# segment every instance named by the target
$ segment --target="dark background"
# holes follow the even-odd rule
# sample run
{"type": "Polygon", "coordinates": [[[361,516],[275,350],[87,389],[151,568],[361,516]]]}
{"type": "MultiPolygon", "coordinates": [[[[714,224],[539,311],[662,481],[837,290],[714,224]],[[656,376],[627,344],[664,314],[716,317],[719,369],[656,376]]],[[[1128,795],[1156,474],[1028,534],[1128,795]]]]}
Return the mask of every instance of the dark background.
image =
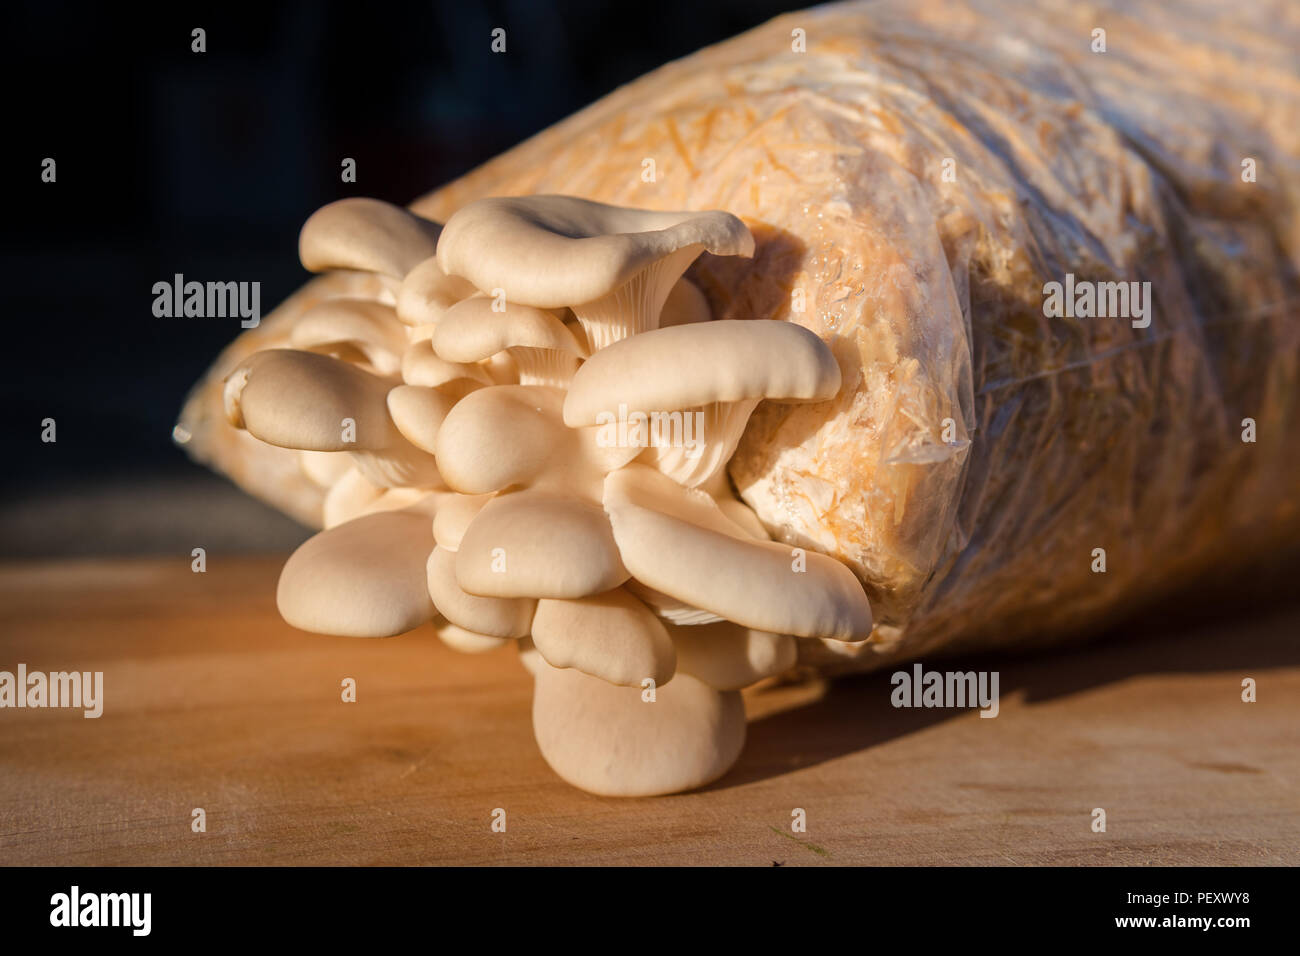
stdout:
{"type": "Polygon", "coordinates": [[[6,467],[0,470],[0,557],[169,550],[202,533],[214,547],[284,546],[302,535],[288,520],[251,505],[172,446],[169,433],[188,389],[239,329],[238,319],[154,318],[152,285],[179,272],[197,280],[260,281],[263,315],[309,277],[295,256],[300,224],[319,206],[346,195],[368,195],[404,205],[656,66],[741,32],[799,4],[769,0],[656,0],[652,3],[471,2],[411,4],[321,3],[180,5],[177,9],[40,2],[7,9],[4,21],[6,207],[3,226],[4,316],[10,360],[4,378],[6,467]],[[357,160],[357,183],[339,181],[343,157],[357,160]],[[191,53],[191,29],[207,30],[207,53],[191,53]],[[491,30],[507,30],[507,53],[491,53],[491,30]],[[57,420],[57,443],[41,443],[41,420],[57,420]],[[41,183],[41,161],[56,159],[57,183],[41,183]]]}

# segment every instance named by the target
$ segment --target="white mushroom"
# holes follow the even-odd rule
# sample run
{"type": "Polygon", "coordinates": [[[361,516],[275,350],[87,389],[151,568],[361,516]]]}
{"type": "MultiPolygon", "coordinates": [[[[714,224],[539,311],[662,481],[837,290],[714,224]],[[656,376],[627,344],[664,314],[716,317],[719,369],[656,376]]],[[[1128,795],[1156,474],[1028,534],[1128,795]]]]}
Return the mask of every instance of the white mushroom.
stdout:
{"type": "Polygon", "coordinates": [[[428,557],[426,566],[428,592],[436,609],[451,623],[483,635],[500,638],[519,638],[528,634],[537,603],[534,599],[483,597],[465,592],[457,583],[455,570],[456,553],[436,546],[428,557]]]}
{"type": "Polygon", "coordinates": [[[796,641],[790,636],[755,630],[725,621],[717,623],[689,626],[667,625],[676,651],[679,672],[691,674],[718,690],[739,690],[767,677],[787,672],[797,661],[796,641]]]}
{"type": "Polygon", "coordinates": [[[790,403],[826,401],[835,396],[841,384],[841,374],[830,348],[812,332],[790,322],[758,320],[718,320],[659,329],[618,343],[595,353],[586,361],[570,387],[565,400],[564,421],[572,427],[597,424],[600,414],[621,402],[640,410],[670,410],[758,398],[790,403]]]}
{"type": "Polygon", "coordinates": [[[627,796],[667,793],[705,785],[732,766],[745,739],[745,717],[739,689],[794,666],[797,636],[857,649],[871,633],[871,612],[862,587],[849,569],[828,556],[779,544],[733,492],[724,468],[758,402],[826,402],[840,390],[840,370],[828,346],[809,330],[784,322],[713,320],[707,297],[683,272],[701,253],[752,256],[754,240],[740,219],[723,212],[650,212],[557,196],[481,199],[458,210],[445,227],[384,202],[352,198],[323,207],[302,229],[299,252],[308,269],[344,269],[366,281],[340,290],[353,297],[321,300],[262,342],[293,345],[244,356],[224,383],[225,413],[250,448],[260,441],[297,451],[286,472],[315,495],[311,518],[323,517],[326,529],[293,553],[281,577],[276,597],[286,621],[308,630],[364,636],[395,635],[430,620],[446,645],[475,654],[514,641],[535,682],[534,726],[541,753],[562,778],[593,793],[627,796]]]}
{"type": "Polygon", "coordinates": [[[274,349],[255,353],[231,373],[226,382],[224,400],[228,421],[269,444],[302,450],[349,452],[370,481],[387,486],[437,487],[441,483],[433,456],[413,446],[394,426],[386,405],[390,382],[349,363],[327,356],[294,350],[274,349]]]}
{"type": "Polygon", "coordinates": [[[712,320],[712,314],[706,297],[696,284],[686,277],[681,277],[672,288],[665,302],[660,315],[659,327],[669,327],[712,320]]]}
{"type": "Polygon", "coordinates": [[[440,505],[434,517],[433,530],[435,540],[440,548],[453,552],[457,551],[466,529],[472,521],[493,496],[489,494],[469,495],[454,493],[448,495],[440,505]]]}
{"type": "Polygon", "coordinates": [[[477,389],[458,401],[439,426],[435,453],[440,474],[450,487],[464,494],[483,494],[513,487],[532,487],[578,495],[597,503],[602,496],[604,475],[635,457],[639,449],[601,446],[595,429],[567,429],[562,420],[563,390],[539,385],[503,385],[477,389]]]}
{"type": "Polygon", "coordinates": [[[517,365],[508,350],[497,353],[481,363],[481,367],[486,371],[493,383],[501,385],[519,384],[519,378],[517,365]]]}
{"type": "Polygon", "coordinates": [[[432,339],[433,350],[442,358],[457,363],[477,363],[505,351],[515,360],[519,385],[567,386],[584,354],[584,349],[560,320],[548,311],[518,304],[508,304],[504,311],[495,311],[492,298],[477,296],[462,301],[448,309],[437,324],[432,339]]]}
{"type": "Polygon", "coordinates": [[[861,585],[846,565],[813,550],[797,555],[790,547],[754,539],[723,514],[709,496],[701,491],[686,489],[645,465],[632,464],[607,476],[604,501],[623,563],[637,580],[680,601],[756,630],[846,641],[864,640],[871,632],[871,612],[861,585]]]}
{"type": "MultiPolygon", "coordinates": [[[[384,492],[384,488],[369,481],[357,467],[351,465],[334,483],[326,493],[322,507],[323,527],[327,529],[340,525],[372,511],[384,492]]],[[[340,455],[346,461],[350,461],[349,456],[340,455]]]]}
{"type": "Polygon", "coordinates": [[[736,449],[749,419],[761,399],[753,398],[727,403],[711,403],[701,407],[650,413],[649,422],[666,421],[655,442],[642,454],[641,460],[651,465],[683,486],[697,487],[720,475],[736,449]],[[677,432],[677,416],[680,416],[682,440],[673,439],[677,432]]]}
{"type": "Polygon", "coordinates": [[[564,422],[572,427],[612,423],[638,414],[646,422],[652,462],[677,482],[695,487],[717,474],[734,452],[752,410],[763,398],[783,402],[813,402],[831,399],[840,389],[841,373],[830,349],[814,333],[791,323],[772,321],[720,320],[657,329],[614,344],[593,354],[575,374],[564,403],[564,422]]]}
{"type": "Polygon", "coordinates": [[[407,346],[406,336],[391,307],[372,300],[344,298],[326,299],[305,313],[291,330],[290,341],[295,348],[329,354],[350,361],[357,357],[363,360],[380,376],[391,376],[399,371],[402,356],[407,346]]]}
{"type": "Polygon", "coordinates": [[[590,346],[596,350],[631,335],[657,327],[665,298],[691,262],[704,250],[719,255],[753,255],[753,238],[740,220],[725,212],[656,212],[612,206],[563,195],[480,199],[461,208],[448,220],[438,246],[438,261],[445,273],[464,277],[481,291],[504,290],[507,301],[545,308],[570,307],[584,327],[590,346]]]}
{"type": "Polygon", "coordinates": [[[661,687],[671,679],[676,668],[676,653],[666,628],[645,605],[622,588],[575,600],[541,599],[532,623],[532,639],[537,649],[551,666],[559,668],[571,667],[614,684],[638,686],[648,677],[661,687]]]}
{"type": "Polygon", "coordinates": [[[359,518],[313,536],[296,550],[282,570],[277,591],[277,604],[283,618],[293,626],[318,633],[362,637],[384,637],[404,633],[432,619],[434,611],[425,582],[425,557],[433,546],[429,519],[423,515],[400,512],[384,512],[359,518]]]}
{"type": "Polygon", "coordinates": [[[611,590],[626,581],[629,575],[619,556],[606,514],[598,507],[576,498],[530,491],[498,496],[487,503],[466,529],[457,552],[456,575],[461,587],[470,594],[498,597],[579,598],[611,590]]]}
{"type": "MultiPolygon", "coordinates": [[[[753,511],[733,495],[724,471],[719,471],[699,489],[710,496],[720,512],[736,526],[725,525],[726,532],[733,535],[739,530],[758,540],[770,541],[770,537],[753,511]]],[[[664,620],[677,625],[688,626],[719,623],[725,619],[715,613],[694,607],[635,580],[631,580],[624,587],[648,605],[664,620]]]]}
{"type": "Polygon", "coordinates": [[[534,678],[549,666],[534,645],[530,637],[523,637],[516,642],[521,663],[534,678]]]}
{"type": "Polygon", "coordinates": [[[718,691],[688,674],[678,674],[669,685],[656,689],[653,702],[643,699],[642,688],[617,686],[573,669],[557,669],[537,659],[533,707],[534,734],[544,758],[562,779],[588,792],[605,796],[651,796],[698,788],[718,778],[733,765],[743,746],[746,727],[743,701],[737,691],[718,691]]]}
{"type": "Polygon", "coordinates": [[[345,269],[379,273],[401,281],[414,267],[435,255],[441,227],[400,207],[370,198],[349,198],[330,203],[315,212],[303,226],[299,239],[299,256],[303,266],[314,273],[334,269],[345,269]]]}
{"type": "Polygon", "coordinates": [[[443,421],[438,434],[436,456],[441,473],[450,487],[464,494],[483,494],[527,482],[539,475],[558,448],[574,441],[560,420],[564,394],[559,390],[542,386],[501,385],[478,389],[461,399],[443,421]]]}
{"type": "Polygon", "coordinates": [[[430,497],[437,498],[437,493],[431,495],[428,489],[408,488],[386,488],[370,482],[358,468],[352,467],[342,475],[326,493],[322,507],[323,528],[328,529],[352,520],[363,515],[381,511],[418,509],[424,511],[430,497]]]}
{"type": "Polygon", "coordinates": [[[437,635],[447,646],[459,652],[473,654],[485,653],[515,642],[507,638],[500,638],[478,633],[445,621],[435,626],[437,635]]]}
{"type": "Polygon", "coordinates": [[[460,278],[446,275],[439,266],[436,258],[432,256],[411,268],[404,278],[396,295],[395,317],[408,326],[416,326],[436,324],[447,309],[457,302],[474,294],[475,290],[471,284],[460,278]]]}
{"type": "MultiPolygon", "coordinates": [[[[770,536],[755,512],[747,504],[735,497],[728,486],[725,490],[710,490],[711,495],[723,514],[753,537],[760,540],[770,540],[770,536]]],[[[719,472],[717,476],[725,478],[725,472],[719,472]]]]}
{"type": "Polygon", "coordinates": [[[716,614],[687,604],[646,585],[632,578],[623,586],[632,594],[652,609],[656,615],[668,622],[684,626],[691,626],[721,622],[723,618],[716,614]]]}
{"type": "Polygon", "coordinates": [[[441,424],[459,398],[443,390],[411,385],[402,385],[393,388],[387,393],[386,402],[391,419],[398,430],[413,446],[431,454],[436,453],[436,438],[441,424]]]}
{"type": "Polygon", "coordinates": [[[313,483],[323,488],[330,488],[346,473],[354,467],[350,458],[345,454],[333,452],[298,451],[300,469],[313,483]]]}
{"type": "Polygon", "coordinates": [[[455,383],[464,383],[456,398],[460,398],[474,388],[495,384],[484,368],[477,365],[449,362],[435,354],[431,338],[412,342],[406,349],[402,357],[401,374],[405,384],[434,388],[455,383]]]}

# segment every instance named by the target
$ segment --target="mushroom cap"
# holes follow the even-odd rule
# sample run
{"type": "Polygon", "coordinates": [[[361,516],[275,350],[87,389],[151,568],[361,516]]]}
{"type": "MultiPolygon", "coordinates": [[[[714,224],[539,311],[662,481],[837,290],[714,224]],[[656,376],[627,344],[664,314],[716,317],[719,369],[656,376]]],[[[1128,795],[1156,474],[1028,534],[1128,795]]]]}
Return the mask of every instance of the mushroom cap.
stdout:
{"type": "Polygon", "coordinates": [[[785,402],[813,402],[831,399],[840,389],[841,372],[830,349],[816,334],[790,322],[762,320],[718,320],[656,329],[626,338],[594,353],[575,374],[564,404],[564,422],[571,427],[596,424],[601,413],[611,413],[621,405],[642,412],[683,410],[718,402],[733,402],[749,399],[769,399],[785,402]]]}
{"type": "Polygon", "coordinates": [[[508,348],[523,347],[565,352],[580,357],[586,353],[565,324],[552,313],[526,305],[508,304],[505,311],[493,311],[493,299],[479,296],[461,301],[447,310],[437,324],[432,339],[433,348],[441,358],[454,362],[467,363],[480,361],[508,348]]]}
{"type": "Polygon", "coordinates": [[[495,497],[485,505],[466,530],[457,551],[456,576],[462,588],[472,594],[499,597],[580,598],[614,589],[629,578],[611,532],[609,520],[601,509],[577,498],[529,491],[495,497]]]}
{"type": "Polygon", "coordinates": [[[436,625],[436,633],[443,643],[459,652],[472,654],[485,653],[515,642],[509,639],[480,634],[447,621],[436,625]]]}
{"type": "Polygon", "coordinates": [[[432,619],[435,611],[426,587],[425,559],[433,544],[430,522],[424,515],[401,512],[383,512],[364,516],[314,535],[294,552],[283,567],[277,589],[277,604],[282,617],[294,627],[318,633],[363,637],[384,637],[404,633],[432,619]]]}
{"type": "Polygon", "coordinates": [[[359,197],[340,200],[323,206],[310,216],[302,228],[299,239],[299,255],[304,267],[313,272],[341,269],[375,272],[401,279],[415,266],[435,255],[441,229],[437,223],[418,216],[405,209],[379,200],[359,197]]]}
{"type": "Polygon", "coordinates": [[[428,557],[426,566],[428,592],[435,608],[450,622],[483,635],[498,638],[520,638],[528,634],[537,604],[536,600],[519,598],[507,599],[480,596],[467,593],[457,583],[455,570],[456,553],[436,546],[428,557]]]}
{"type": "Polygon", "coordinates": [[[564,781],[601,796],[653,796],[698,788],[720,777],[734,764],[743,746],[746,730],[744,706],[739,692],[716,690],[688,674],[678,674],[670,684],[656,689],[654,702],[643,701],[641,688],[617,686],[573,669],[555,669],[542,660],[536,660],[533,712],[534,735],[545,760],[564,781]]]}
{"type": "Polygon", "coordinates": [[[441,503],[435,515],[433,525],[433,533],[438,546],[452,552],[457,551],[460,543],[468,526],[491,498],[492,494],[468,495],[454,493],[447,496],[441,503]]]}
{"type": "Polygon", "coordinates": [[[753,255],[754,240],[740,219],[726,212],[658,212],[613,206],[567,196],[544,196],[484,198],[461,207],[448,221],[438,244],[438,262],[445,273],[464,277],[480,290],[505,289],[507,300],[550,309],[571,306],[600,298],[658,259],[690,246],[722,255],[753,255]]]}
{"type": "Polygon", "coordinates": [[[441,424],[456,402],[456,398],[438,389],[412,385],[402,385],[392,388],[387,394],[386,403],[391,418],[396,428],[411,444],[431,454],[436,453],[436,440],[441,424]]]}
{"type": "Polygon", "coordinates": [[[228,421],[266,443],[300,450],[348,452],[370,481],[389,487],[441,487],[434,456],[412,445],[393,424],[386,401],[390,382],[345,361],[314,353],[281,348],[255,353],[234,370],[226,380],[223,399],[228,421]]]}
{"type": "Polygon", "coordinates": [[[492,380],[484,369],[476,365],[449,362],[435,354],[431,338],[411,343],[403,353],[401,367],[402,378],[408,384],[429,387],[438,387],[451,382],[463,381],[485,386],[493,384],[492,380]]]}
{"type": "Polygon", "coordinates": [[[542,386],[502,385],[482,388],[468,394],[455,405],[443,420],[438,433],[435,455],[444,481],[453,489],[465,494],[479,494],[497,491],[511,485],[525,482],[540,474],[558,448],[566,447],[576,441],[560,421],[564,394],[558,389],[542,386]]]}
{"type": "Polygon", "coordinates": [[[318,350],[334,347],[343,347],[355,350],[382,376],[398,372],[401,357],[408,346],[404,328],[397,322],[392,307],[372,300],[338,297],[322,301],[303,314],[290,332],[290,343],[295,349],[318,350]]]}
{"type": "Polygon", "coordinates": [[[322,507],[323,526],[328,529],[363,515],[380,511],[407,510],[432,512],[434,503],[441,496],[448,493],[422,488],[400,487],[387,487],[374,484],[360,467],[353,467],[342,475],[326,494],[322,507]]]}
{"type": "Polygon", "coordinates": [[[795,665],[798,653],[795,639],[789,636],[754,630],[726,621],[716,623],[688,626],[667,625],[676,650],[679,672],[691,674],[718,690],[739,690],[767,677],[783,673],[795,665]]]}
{"type": "Polygon", "coordinates": [[[571,667],[614,684],[640,687],[643,678],[651,678],[659,687],[671,680],[676,668],[676,651],[665,627],[646,606],[621,587],[608,592],[574,600],[541,599],[538,603],[531,634],[534,645],[551,666],[559,668],[571,667]]]}
{"type": "Polygon", "coordinates": [[[480,364],[494,384],[522,384],[519,380],[519,370],[511,352],[507,350],[494,355],[480,364]]]}
{"type": "Polygon", "coordinates": [[[440,477],[453,489],[467,495],[485,494],[542,481],[547,488],[583,494],[598,502],[602,494],[605,474],[628,463],[643,451],[637,447],[603,446],[600,427],[572,429],[562,422],[563,390],[545,385],[503,385],[480,388],[459,399],[439,425],[435,453],[440,477]]]}
{"type": "Polygon", "coordinates": [[[637,580],[678,600],[756,630],[846,641],[864,640],[871,632],[871,610],[861,584],[846,566],[826,555],[808,549],[797,563],[790,547],[755,539],[726,517],[706,493],[686,490],[650,467],[632,464],[606,477],[604,501],[624,565],[637,580]]]}
{"type": "Polygon", "coordinates": [[[395,315],[399,321],[409,326],[435,324],[451,305],[476,293],[473,286],[460,277],[447,276],[439,266],[434,255],[409,269],[396,293],[395,315]]]}
{"type": "Polygon", "coordinates": [[[388,414],[386,400],[391,383],[351,364],[325,355],[290,349],[272,349],[254,353],[228,377],[224,397],[227,420],[263,441],[277,446],[318,451],[349,451],[383,448],[401,439],[388,414]],[[355,442],[344,441],[342,421],[350,417],[355,423],[355,442]]]}

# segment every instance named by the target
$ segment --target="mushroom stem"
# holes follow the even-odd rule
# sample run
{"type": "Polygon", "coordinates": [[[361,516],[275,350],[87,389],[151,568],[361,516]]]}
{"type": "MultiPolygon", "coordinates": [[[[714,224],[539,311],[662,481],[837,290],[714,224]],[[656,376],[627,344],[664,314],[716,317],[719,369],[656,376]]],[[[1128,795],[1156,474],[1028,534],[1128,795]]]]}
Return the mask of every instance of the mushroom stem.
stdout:
{"type": "Polygon", "coordinates": [[[491,385],[493,381],[486,371],[476,363],[449,362],[435,353],[431,340],[426,338],[415,342],[408,346],[402,357],[401,370],[402,377],[406,384],[428,387],[438,387],[453,382],[464,383],[460,397],[475,387],[491,385]]]}
{"type": "Polygon", "coordinates": [[[692,675],[718,690],[738,690],[765,678],[783,673],[795,665],[798,656],[795,640],[789,636],[745,628],[728,622],[698,626],[668,626],[676,650],[679,670],[692,675]]]}
{"type": "Polygon", "coordinates": [[[573,311],[586,333],[589,345],[594,352],[634,335],[658,328],[663,305],[675,284],[704,249],[703,245],[689,245],[657,260],[605,295],[592,301],[572,306],[573,311]]]}
{"type": "Polygon", "coordinates": [[[517,366],[520,385],[537,385],[551,387],[564,388],[571,382],[581,360],[577,355],[552,349],[517,346],[507,349],[517,366]]]}
{"type": "Polygon", "coordinates": [[[655,443],[642,455],[645,461],[686,488],[703,486],[720,473],[735,451],[750,417],[760,399],[746,399],[735,402],[716,402],[680,412],[683,423],[683,438],[681,442],[655,443]],[[691,437],[686,438],[686,422],[690,422],[691,437]]]}

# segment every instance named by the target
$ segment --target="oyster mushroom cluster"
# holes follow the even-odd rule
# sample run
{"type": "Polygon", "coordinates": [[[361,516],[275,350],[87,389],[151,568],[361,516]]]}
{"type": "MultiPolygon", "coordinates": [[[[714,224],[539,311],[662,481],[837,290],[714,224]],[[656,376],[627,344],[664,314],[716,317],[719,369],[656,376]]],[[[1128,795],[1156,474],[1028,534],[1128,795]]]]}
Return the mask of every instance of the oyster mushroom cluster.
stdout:
{"type": "Polygon", "coordinates": [[[656,212],[610,206],[564,196],[481,199],[458,210],[443,226],[377,200],[348,199],[323,207],[303,226],[299,253],[307,269],[365,271],[381,278],[375,298],[329,298],[303,313],[284,348],[253,353],[225,380],[224,409],[229,423],[270,444],[299,450],[303,473],[324,489],[324,529],[293,553],[279,579],[277,602],[286,621],[308,631],[368,637],[397,635],[431,621],[447,644],[470,653],[515,642],[535,681],[533,728],[543,756],[563,779],[585,790],[604,795],[652,795],[698,787],[724,774],[742,750],[746,722],[739,689],[794,665],[798,637],[857,642],[869,637],[872,616],[862,588],[850,569],[828,556],[778,545],[731,489],[725,468],[757,402],[825,402],[840,389],[840,371],[827,345],[807,329],[785,322],[713,320],[705,296],[682,274],[700,254],[751,256],[754,240],[742,222],[726,212],[656,212]]]}

